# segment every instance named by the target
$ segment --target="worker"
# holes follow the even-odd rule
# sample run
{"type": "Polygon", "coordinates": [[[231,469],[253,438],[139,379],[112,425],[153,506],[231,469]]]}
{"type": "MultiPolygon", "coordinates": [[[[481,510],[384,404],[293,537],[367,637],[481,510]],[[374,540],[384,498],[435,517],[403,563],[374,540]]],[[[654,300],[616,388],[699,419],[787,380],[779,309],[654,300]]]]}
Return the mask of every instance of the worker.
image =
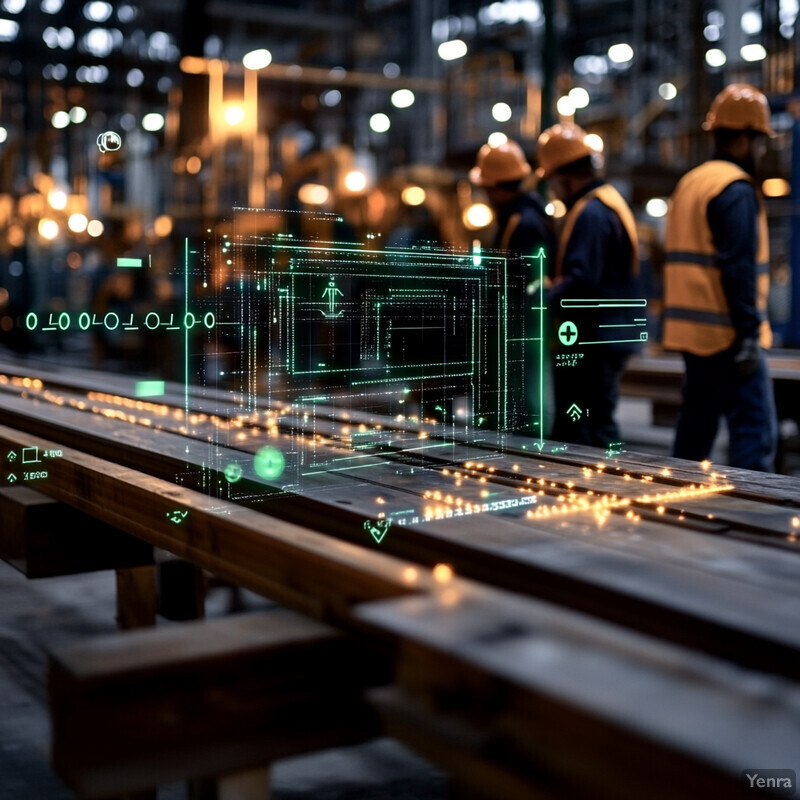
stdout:
{"type": "Polygon", "coordinates": [[[559,441],[605,447],[619,444],[619,431],[614,417],[621,377],[628,359],[642,338],[642,324],[620,300],[635,300],[638,296],[638,240],[633,214],[618,190],[600,178],[601,154],[583,129],[573,124],[556,124],[542,133],[538,141],[538,175],[548,181],[550,192],[567,207],[558,243],[552,284],[546,300],[554,325],[553,385],[556,404],[551,437],[559,441]],[[588,301],[582,311],[568,305],[570,300],[588,301]]]}
{"type": "Polygon", "coordinates": [[[470,182],[485,189],[491,207],[496,217],[497,231],[493,244],[493,248],[518,256],[534,256],[543,245],[547,251],[555,243],[552,225],[539,195],[523,191],[523,181],[533,172],[521,148],[515,141],[508,140],[496,147],[485,143],[478,152],[475,165],[469,172],[470,182]]]}
{"type": "Polygon", "coordinates": [[[496,219],[497,229],[492,248],[507,257],[505,274],[507,305],[505,309],[506,330],[501,331],[498,319],[487,334],[487,355],[484,361],[484,398],[492,397],[489,403],[497,409],[498,426],[524,433],[539,434],[541,411],[537,406],[539,372],[536,368],[536,348],[533,333],[536,329],[535,298],[528,295],[527,288],[537,277],[538,262],[533,259],[542,247],[548,255],[554,250],[555,236],[550,218],[545,211],[544,204],[538,195],[525,191],[525,181],[533,172],[520,145],[510,139],[499,145],[484,144],[477,154],[475,166],[470,170],[469,177],[473,184],[484,189],[496,219]]]}
{"type": "Polygon", "coordinates": [[[712,102],[702,128],[712,133],[715,151],[711,159],[685,174],[672,195],[667,219],[663,346],[683,353],[685,368],[682,403],[673,450],[676,457],[698,460],[708,459],[717,433],[720,417],[726,417],[729,432],[731,465],[750,469],[772,471],[777,445],[777,423],[773,391],[764,350],[770,346],[772,337],[766,313],[769,278],[768,230],[763,200],[752,176],[772,132],[768,102],[759,90],[747,84],[731,84],[724,88],[712,102]]]}

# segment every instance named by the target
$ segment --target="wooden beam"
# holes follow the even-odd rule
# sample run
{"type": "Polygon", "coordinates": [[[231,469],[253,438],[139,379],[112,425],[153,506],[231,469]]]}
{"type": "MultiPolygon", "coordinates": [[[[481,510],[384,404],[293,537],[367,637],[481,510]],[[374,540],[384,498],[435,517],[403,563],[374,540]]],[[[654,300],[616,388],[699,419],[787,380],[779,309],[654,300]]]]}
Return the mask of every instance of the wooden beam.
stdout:
{"type": "Polygon", "coordinates": [[[153,563],[152,547],[137,539],[51,498],[28,486],[16,485],[0,489],[0,557],[30,578],[41,578],[111,569],[133,568],[153,563]]]}
{"type": "Polygon", "coordinates": [[[284,611],[277,610],[85,640],[56,648],[50,657],[49,684],[53,731],[53,761],[59,775],[80,797],[97,798],[154,787],[178,779],[221,776],[267,766],[273,760],[330,746],[359,742],[378,734],[377,720],[361,698],[364,688],[388,681],[388,662],[327,626],[284,611]]]}
{"type": "Polygon", "coordinates": [[[402,641],[398,661],[398,688],[371,693],[391,731],[489,798],[588,797],[610,800],[623,797],[669,800],[675,796],[745,798],[750,790],[741,775],[746,763],[797,764],[796,744],[800,735],[800,711],[789,698],[798,696],[799,682],[743,671],[724,661],[633,634],[615,626],[482,587],[464,585],[445,588],[439,594],[364,605],[357,614],[382,631],[392,630],[402,641]]]}

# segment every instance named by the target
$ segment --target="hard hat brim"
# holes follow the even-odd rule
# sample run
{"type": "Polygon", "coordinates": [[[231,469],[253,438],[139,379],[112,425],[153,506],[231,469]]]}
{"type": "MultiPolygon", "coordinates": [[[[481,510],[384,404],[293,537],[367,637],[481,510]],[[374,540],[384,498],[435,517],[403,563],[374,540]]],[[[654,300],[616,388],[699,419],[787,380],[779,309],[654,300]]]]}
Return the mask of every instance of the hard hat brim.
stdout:
{"type": "Polygon", "coordinates": [[[745,127],[747,128],[731,128],[727,126],[718,126],[706,119],[701,126],[703,130],[711,132],[715,130],[733,130],[743,132],[754,132],[763,134],[771,138],[775,138],[776,134],[770,125],[766,130],[759,128],[745,127]]]}

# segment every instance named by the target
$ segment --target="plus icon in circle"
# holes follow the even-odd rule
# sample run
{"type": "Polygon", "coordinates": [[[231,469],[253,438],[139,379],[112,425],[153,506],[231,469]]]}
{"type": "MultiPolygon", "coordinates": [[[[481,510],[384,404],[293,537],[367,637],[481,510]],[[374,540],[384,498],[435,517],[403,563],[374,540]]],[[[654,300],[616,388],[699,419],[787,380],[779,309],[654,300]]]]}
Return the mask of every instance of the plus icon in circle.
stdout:
{"type": "Polygon", "coordinates": [[[558,330],[558,338],[561,343],[568,346],[573,344],[577,341],[578,333],[577,327],[571,321],[564,321],[560,326],[558,330]]]}

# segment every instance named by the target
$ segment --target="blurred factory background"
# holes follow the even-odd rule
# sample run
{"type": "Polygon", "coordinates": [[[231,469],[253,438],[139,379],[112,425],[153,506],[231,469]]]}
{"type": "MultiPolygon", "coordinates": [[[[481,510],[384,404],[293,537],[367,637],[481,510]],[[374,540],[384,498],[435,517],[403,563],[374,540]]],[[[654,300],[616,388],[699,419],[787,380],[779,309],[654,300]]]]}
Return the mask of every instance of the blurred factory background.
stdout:
{"type": "MultiPolygon", "coordinates": [[[[516,138],[534,161],[534,143],[542,127],[564,117],[577,122],[604,141],[607,174],[631,201],[639,223],[654,335],[657,331],[661,244],[666,200],[680,175],[707,155],[708,141],[700,126],[711,98],[729,81],[747,81],[769,96],[776,132],[761,177],[770,216],[772,288],[770,314],[779,345],[800,343],[800,255],[800,229],[793,199],[800,193],[800,93],[796,93],[798,0],[494,0],[136,0],[1,0],[0,5],[0,342],[23,352],[43,346],[24,325],[25,313],[68,310],[101,303],[103,268],[124,254],[148,253],[155,277],[166,274],[184,239],[224,224],[234,206],[336,211],[352,236],[409,244],[430,240],[461,248],[491,240],[491,211],[465,177],[481,144],[516,138]]],[[[157,282],[147,290],[167,297],[172,289],[157,282]]],[[[116,286],[104,290],[133,293],[137,287],[116,286]]]]}

